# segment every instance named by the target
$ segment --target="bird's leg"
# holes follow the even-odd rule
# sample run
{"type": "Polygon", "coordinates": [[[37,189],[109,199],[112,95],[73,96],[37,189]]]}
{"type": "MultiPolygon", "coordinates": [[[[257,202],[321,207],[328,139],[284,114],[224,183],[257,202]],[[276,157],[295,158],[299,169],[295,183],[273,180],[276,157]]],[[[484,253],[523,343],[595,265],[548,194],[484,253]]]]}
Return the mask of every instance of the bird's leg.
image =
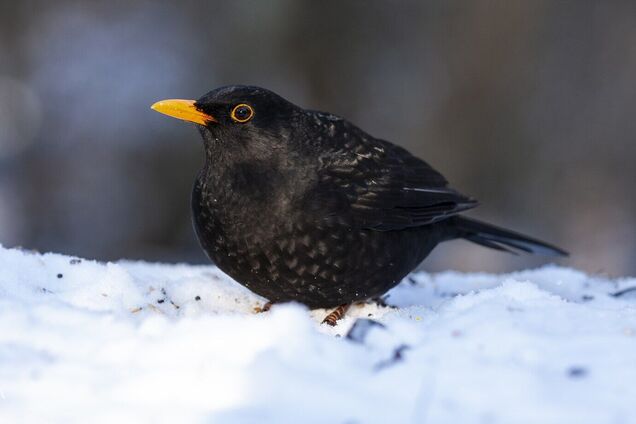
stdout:
{"type": "Polygon", "coordinates": [[[336,309],[326,316],[322,322],[323,324],[325,323],[331,326],[335,326],[338,320],[342,319],[352,304],[342,304],[336,308],[336,309]]]}
{"type": "Polygon", "coordinates": [[[261,307],[257,306],[258,307],[254,307],[254,312],[257,313],[261,313],[269,311],[273,305],[274,304],[270,301],[269,301],[266,303],[261,307]]]}

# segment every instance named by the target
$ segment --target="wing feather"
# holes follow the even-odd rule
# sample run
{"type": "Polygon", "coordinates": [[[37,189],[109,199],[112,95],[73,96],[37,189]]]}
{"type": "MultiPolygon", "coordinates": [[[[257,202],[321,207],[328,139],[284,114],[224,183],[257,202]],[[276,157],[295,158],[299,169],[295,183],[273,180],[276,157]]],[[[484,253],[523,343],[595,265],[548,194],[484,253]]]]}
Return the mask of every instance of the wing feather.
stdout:
{"type": "Polygon", "coordinates": [[[417,158],[404,149],[382,140],[377,140],[363,134],[360,139],[356,140],[338,151],[321,160],[323,166],[320,171],[321,190],[346,197],[347,208],[354,222],[361,227],[382,231],[397,230],[431,224],[446,219],[463,211],[476,207],[478,202],[449,187],[446,179],[423,160],[417,158]]]}

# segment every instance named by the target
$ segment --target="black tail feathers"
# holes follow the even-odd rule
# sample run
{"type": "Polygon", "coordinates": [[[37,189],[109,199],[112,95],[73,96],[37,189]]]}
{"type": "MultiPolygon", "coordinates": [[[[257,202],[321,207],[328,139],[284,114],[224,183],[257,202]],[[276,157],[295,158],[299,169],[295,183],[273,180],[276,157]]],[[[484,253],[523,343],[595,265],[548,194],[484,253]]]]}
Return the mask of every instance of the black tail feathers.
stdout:
{"type": "Polygon", "coordinates": [[[502,251],[516,253],[513,249],[519,250],[529,253],[550,256],[568,256],[567,252],[557,247],[512,231],[501,228],[476,220],[461,216],[457,216],[452,218],[454,222],[453,228],[458,232],[457,237],[463,238],[480,245],[502,251]]]}

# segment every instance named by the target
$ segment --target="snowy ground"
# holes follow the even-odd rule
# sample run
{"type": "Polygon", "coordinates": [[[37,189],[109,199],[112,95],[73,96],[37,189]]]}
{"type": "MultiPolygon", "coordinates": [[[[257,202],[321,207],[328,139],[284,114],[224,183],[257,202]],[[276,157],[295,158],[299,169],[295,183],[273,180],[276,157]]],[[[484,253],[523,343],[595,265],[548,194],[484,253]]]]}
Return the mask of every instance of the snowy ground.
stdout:
{"type": "Polygon", "coordinates": [[[318,324],[325,312],[310,312],[298,305],[282,305],[260,315],[252,310],[264,302],[210,266],[164,265],[135,262],[103,263],[53,254],[44,255],[0,248],[0,422],[144,422],[409,423],[636,423],[636,290],[616,297],[611,294],[636,285],[636,279],[606,280],[564,268],[550,267],[506,275],[444,273],[433,275],[416,273],[391,292],[387,301],[398,308],[383,308],[373,305],[355,307],[336,329],[318,324]]]}

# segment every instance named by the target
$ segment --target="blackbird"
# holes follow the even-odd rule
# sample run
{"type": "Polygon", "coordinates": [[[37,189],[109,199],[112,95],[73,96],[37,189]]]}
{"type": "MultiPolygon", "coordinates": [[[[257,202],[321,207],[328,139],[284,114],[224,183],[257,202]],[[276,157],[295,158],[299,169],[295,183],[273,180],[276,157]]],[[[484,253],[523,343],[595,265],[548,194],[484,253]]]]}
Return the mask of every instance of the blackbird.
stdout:
{"type": "Polygon", "coordinates": [[[303,109],[266,89],[250,86],[228,86],[213,90],[197,100],[163,100],[152,105],[152,109],[170,116],[195,123],[203,139],[205,162],[196,179],[192,195],[193,224],[198,238],[207,255],[219,268],[238,282],[273,303],[296,301],[313,308],[340,307],[325,320],[332,325],[346,310],[347,304],[379,297],[396,285],[424,259],[439,242],[455,239],[465,239],[483,246],[503,251],[520,251],[549,255],[567,255],[564,251],[547,243],[461,215],[465,211],[477,206],[477,201],[449,187],[447,180],[427,163],[388,141],[375,138],[345,119],[333,114],[303,109]]]}

